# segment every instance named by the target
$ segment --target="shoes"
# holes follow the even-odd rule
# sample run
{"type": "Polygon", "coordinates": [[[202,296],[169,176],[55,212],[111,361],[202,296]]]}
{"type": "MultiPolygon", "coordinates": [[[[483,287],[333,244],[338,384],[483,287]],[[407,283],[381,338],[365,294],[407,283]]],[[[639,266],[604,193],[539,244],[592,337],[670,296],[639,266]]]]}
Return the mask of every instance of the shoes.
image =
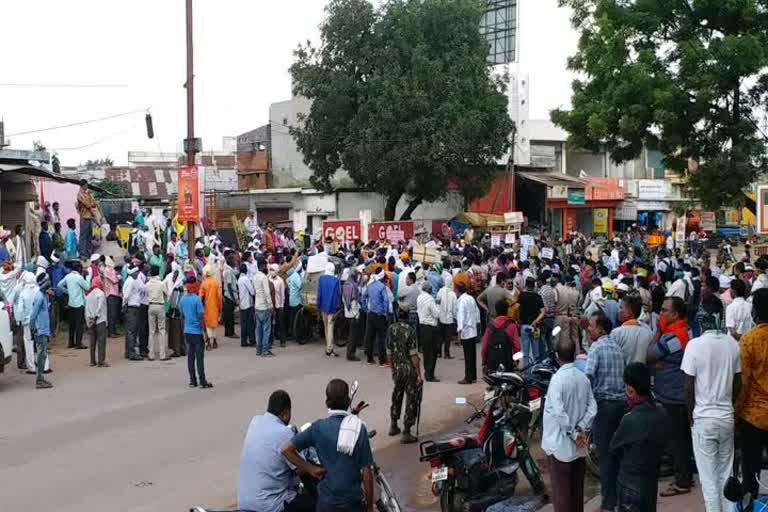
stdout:
{"type": "Polygon", "coordinates": [[[367,364],[372,365],[376,364],[375,363],[375,361],[371,359],[369,359],[368,361],[367,359],[367,364]]]}
{"type": "Polygon", "coordinates": [[[448,360],[453,359],[455,358],[449,354],[445,354],[444,358],[448,360]]]}
{"type": "Polygon", "coordinates": [[[424,379],[428,382],[436,382],[434,383],[440,382],[440,379],[433,377],[429,378],[424,379]]]}
{"type": "Polygon", "coordinates": [[[261,357],[263,354],[264,353],[260,352],[257,351],[256,355],[259,357],[261,357]]]}
{"type": "Polygon", "coordinates": [[[202,389],[209,389],[214,387],[212,383],[207,381],[202,383],[201,382],[200,387],[202,389]]]}
{"type": "Polygon", "coordinates": [[[355,356],[351,356],[353,357],[347,357],[347,360],[353,362],[359,362],[360,360],[361,359],[355,356]]]}
{"type": "Polygon", "coordinates": [[[106,363],[100,363],[99,362],[98,367],[110,367],[110,365],[109,364],[105,362],[106,363]]]}
{"type": "Polygon", "coordinates": [[[386,369],[391,368],[391,364],[388,362],[384,362],[386,363],[380,364],[378,366],[379,368],[386,369]]]}
{"type": "Polygon", "coordinates": [[[49,389],[53,387],[53,385],[49,382],[43,379],[42,380],[38,380],[36,383],[36,389],[49,389]]]}
{"type": "Polygon", "coordinates": [[[45,374],[49,374],[53,372],[53,370],[49,368],[50,369],[44,370],[43,374],[44,373],[45,374]]]}
{"type": "Polygon", "coordinates": [[[212,343],[212,347],[213,349],[217,349],[218,347],[217,339],[215,338],[214,338],[212,343]]]}
{"type": "Polygon", "coordinates": [[[265,357],[275,357],[275,354],[270,350],[268,350],[262,354],[265,357]]]}
{"type": "Polygon", "coordinates": [[[411,434],[409,430],[407,428],[403,433],[400,442],[402,444],[411,444],[417,442],[417,438],[411,434]]]}
{"type": "Polygon", "coordinates": [[[326,351],[325,355],[328,357],[339,357],[339,356],[335,351],[331,350],[332,351],[326,351]]]}
{"type": "Polygon", "coordinates": [[[135,355],[131,356],[129,358],[130,361],[143,361],[143,358],[139,356],[135,355]]]}
{"type": "Polygon", "coordinates": [[[227,338],[234,339],[238,339],[241,337],[237,334],[235,333],[233,334],[224,336],[227,338]]]}
{"type": "Polygon", "coordinates": [[[78,350],[81,350],[88,349],[88,347],[84,345],[80,344],[81,345],[76,345],[74,348],[78,350]]]}
{"type": "Polygon", "coordinates": [[[171,359],[170,357],[167,357],[160,359],[160,361],[170,361],[171,359]]]}
{"type": "Polygon", "coordinates": [[[28,370],[24,373],[32,375],[36,375],[36,371],[30,370],[28,370]]]}
{"type": "Polygon", "coordinates": [[[465,379],[461,379],[463,380],[458,381],[458,384],[463,385],[468,385],[473,383],[473,381],[465,379]]]}
{"type": "Polygon", "coordinates": [[[147,360],[150,361],[155,361],[155,358],[149,357],[147,357],[147,360]]]}
{"type": "Polygon", "coordinates": [[[91,362],[90,363],[90,367],[96,367],[97,365],[97,363],[93,361],[91,362]]]}
{"type": "Polygon", "coordinates": [[[398,427],[397,422],[393,422],[389,430],[388,435],[391,436],[395,436],[400,434],[401,432],[400,428],[398,427]]]}
{"type": "Polygon", "coordinates": [[[198,384],[195,382],[191,382],[187,385],[191,388],[194,388],[198,387],[198,384]]]}
{"type": "Polygon", "coordinates": [[[282,348],[285,348],[286,347],[286,343],[285,342],[281,342],[279,346],[282,348]]]}

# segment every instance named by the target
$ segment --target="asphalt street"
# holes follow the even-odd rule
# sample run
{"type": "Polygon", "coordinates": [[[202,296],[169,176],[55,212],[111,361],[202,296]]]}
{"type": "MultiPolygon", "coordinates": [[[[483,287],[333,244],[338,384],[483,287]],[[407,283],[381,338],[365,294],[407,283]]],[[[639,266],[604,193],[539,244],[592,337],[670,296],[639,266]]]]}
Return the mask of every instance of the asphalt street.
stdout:
{"type": "MultiPolygon", "coordinates": [[[[184,511],[194,504],[223,508],[236,504],[237,473],[242,439],[252,415],[264,413],[269,394],[279,387],[288,391],[293,399],[293,423],[298,425],[325,415],[324,388],[332,377],[361,382],[358,397],[373,404],[361,414],[370,428],[380,433],[373,441],[374,449],[398,454],[387,458],[383,470],[397,480],[398,487],[419,486],[428,468],[418,462],[418,445],[391,447],[398,439],[388,437],[391,384],[391,370],[324,356],[322,343],[275,349],[276,358],[258,358],[254,349],[241,348],[237,340],[219,338],[220,349],[205,354],[206,372],[215,386],[212,390],[188,389],[185,357],[167,362],[129,362],[121,359],[123,339],[108,340],[110,368],[90,368],[87,351],[62,348],[67,339],[61,334],[51,350],[53,390],[34,390],[34,376],[16,370],[15,360],[0,377],[0,497],[0,511],[53,510],[59,512],[184,511]],[[406,470],[417,482],[396,478],[396,474],[406,470]]],[[[463,376],[463,360],[459,357],[453,360],[438,360],[437,373],[442,382],[425,384],[421,429],[422,438],[456,427],[469,413],[468,406],[455,405],[455,397],[477,395],[483,385],[461,386],[455,383],[463,376]]],[[[403,492],[403,504],[408,511],[411,492],[403,492]]]]}

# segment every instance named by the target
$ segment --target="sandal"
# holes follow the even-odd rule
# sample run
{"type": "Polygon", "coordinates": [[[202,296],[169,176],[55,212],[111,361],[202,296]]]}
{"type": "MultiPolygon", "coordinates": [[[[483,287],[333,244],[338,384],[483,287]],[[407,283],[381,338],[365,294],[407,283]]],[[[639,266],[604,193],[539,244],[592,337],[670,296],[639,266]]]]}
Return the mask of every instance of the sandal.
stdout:
{"type": "Polygon", "coordinates": [[[670,484],[670,486],[664,491],[659,494],[661,497],[670,497],[687,494],[691,493],[691,488],[683,488],[679,487],[674,484],[670,484]]]}

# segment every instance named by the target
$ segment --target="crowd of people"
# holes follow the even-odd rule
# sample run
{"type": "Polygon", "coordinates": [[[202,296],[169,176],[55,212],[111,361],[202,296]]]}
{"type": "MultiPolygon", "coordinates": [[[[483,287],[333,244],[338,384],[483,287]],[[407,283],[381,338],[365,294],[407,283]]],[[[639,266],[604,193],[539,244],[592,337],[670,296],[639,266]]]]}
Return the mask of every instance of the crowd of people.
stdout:
{"type": "MultiPolygon", "coordinates": [[[[691,493],[694,458],[708,512],[724,509],[723,486],[733,467],[735,434],[738,424],[746,489],[757,492],[762,447],[768,443],[768,389],[759,378],[767,368],[768,258],[714,261],[701,245],[649,247],[640,230],[632,229],[607,242],[570,232],[565,241],[543,237],[491,247],[491,236],[470,228],[461,235],[432,234],[424,243],[431,252],[415,256],[413,240],[338,241],[258,223],[253,212],[243,221],[245,239],[226,246],[213,225],[191,243],[166,210],[161,216],[137,209],[120,268],[111,257],[94,252],[88,236],[76,239],[74,218],[67,221],[68,231],[62,238],[58,216],[42,222],[33,264],[24,260],[23,233],[0,232],[0,292],[13,311],[19,367],[35,375],[37,388],[51,388],[45,374],[51,370],[46,348],[51,336],[51,313],[65,316],[69,325],[68,349],[90,348],[90,366],[107,367],[106,338],[124,336],[124,357],[130,361],[161,360],[187,355],[190,387],[212,388],[205,374],[204,353],[218,348],[217,329],[223,323],[225,338],[237,339],[261,357],[274,357],[273,342],[283,345],[300,335],[292,330],[301,307],[316,307],[325,341],[324,355],[338,358],[335,336],[346,336],[345,359],[355,362],[360,349],[368,364],[391,370],[394,383],[389,434],[414,443],[423,384],[440,382],[439,359],[453,359],[452,347],[461,346],[464,363],[463,385],[478,382],[479,374],[517,365],[511,355],[522,352],[521,369],[546,357],[556,357],[562,366],[551,383],[545,404],[542,446],[552,463],[552,492],[556,510],[581,510],[587,430],[591,430],[600,464],[602,510],[654,510],[659,456],[669,451],[676,478],[661,496],[691,493]]],[[[77,199],[80,212],[93,212],[86,185],[77,199]]]]}

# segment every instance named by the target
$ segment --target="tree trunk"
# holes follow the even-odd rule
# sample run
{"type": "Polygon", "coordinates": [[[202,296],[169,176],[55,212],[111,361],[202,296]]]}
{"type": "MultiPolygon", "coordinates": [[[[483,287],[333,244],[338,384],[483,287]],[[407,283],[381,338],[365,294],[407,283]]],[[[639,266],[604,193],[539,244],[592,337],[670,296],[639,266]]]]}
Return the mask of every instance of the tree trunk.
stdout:
{"type": "Polygon", "coordinates": [[[391,221],[395,219],[396,209],[397,205],[402,194],[396,194],[394,195],[387,196],[386,201],[384,213],[385,219],[387,221],[391,221]]]}
{"type": "Polygon", "coordinates": [[[401,216],[400,220],[411,220],[411,216],[414,211],[423,201],[423,200],[420,196],[416,196],[410,201],[408,206],[401,216]]]}

